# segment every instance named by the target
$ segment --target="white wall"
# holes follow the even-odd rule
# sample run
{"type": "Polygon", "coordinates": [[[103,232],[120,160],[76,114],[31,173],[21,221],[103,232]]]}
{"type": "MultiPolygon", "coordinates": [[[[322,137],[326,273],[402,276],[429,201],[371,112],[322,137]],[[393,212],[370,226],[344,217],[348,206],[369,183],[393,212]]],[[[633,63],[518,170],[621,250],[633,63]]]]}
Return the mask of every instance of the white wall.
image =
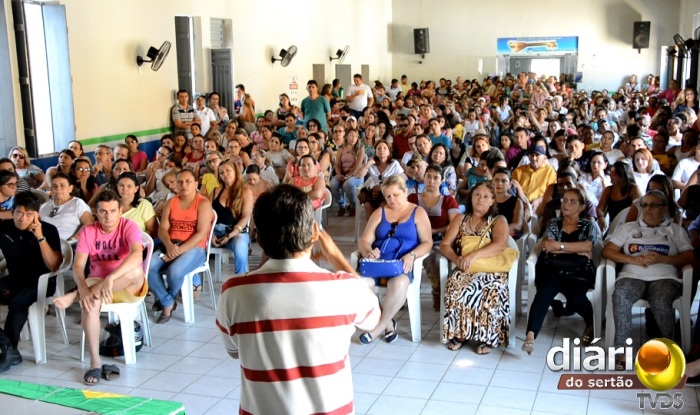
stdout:
{"type": "Polygon", "coordinates": [[[465,77],[474,78],[480,75],[477,70],[479,59],[483,59],[484,74],[496,72],[496,39],[500,37],[579,36],[579,70],[584,72],[584,81],[580,86],[586,88],[618,88],[629,74],[659,73],[661,58],[660,47],[670,43],[679,25],[679,0],[650,1],[644,0],[589,0],[574,2],[547,0],[535,0],[525,3],[521,0],[494,0],[481,2],[456,0],[436,2],[425,0],[399,0],[393,2],[393,69],[395,74],[406,73],[410,80],[465,77]],[[638,53],[632,46],[633,21],[651,20],[651,33],[650,48],[638,53]],[[420,65],[420,57],[413,54],[413,28],[426,27],[430,29],[430,53],[420,65]]]}
{"type": "Polygon", "coordinates": [[[693,26],[693,15],[700,13],[700,0],[681,0],[679,10],[680,24],[677,32],[685,39],[693,38],[693,32],[697,26],[693,26]]]}
{"type": "Polygon", "coordinates": [[[98,1],[60,0],[66,5],[75,112],[77,139],[95,143],[99,137],[120,136],[130,132],[169,127],[169,108],[174,104],[173,95],[177,87],[177,73],[174,25],[174,16],[200,16],[202,20],[202,41],[205,63],[205,92],[210,91],[211,68],[209,62],[210,39],[209,35],[210,17],[233,19],[234,79],[236,83],[243,83],[256,102],[258,111],[277,108],[279,93],[287,92],[291,75],[297,76],[303,88],[312,75],[312,63],[325,63],[328,83],[332,80],[334,71],[327,58],[346,43],[352,47],[345,63],[352,64],[352,71],[360,72],[360,64],[370,64],[372,77],[386,77],[391,75],[391,58],[387,46],[388,32],[391,21],[391,0],[339,0],[335,1],[309,0],[282,2],[271,0],[244,1],[216,0],[199,1],[185,0],[104,0],[98,1]],[[158,72],[152,72],[147,64],[140,68],[136,64],[137,53],[144,56],[149,46],[159,47],[165,39],[173,44],[171,54],[158,72]],[[298,45],[299,53],[288,67],[282,68],[278,61],[273,67],[269,57],[292,44],[298,45]]]}

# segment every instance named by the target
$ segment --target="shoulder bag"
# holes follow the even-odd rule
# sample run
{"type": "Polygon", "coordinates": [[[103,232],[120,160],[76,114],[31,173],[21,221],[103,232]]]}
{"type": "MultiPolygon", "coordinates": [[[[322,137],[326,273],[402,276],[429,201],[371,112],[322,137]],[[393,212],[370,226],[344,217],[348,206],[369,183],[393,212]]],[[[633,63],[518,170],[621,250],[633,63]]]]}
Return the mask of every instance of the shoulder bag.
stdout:
{"type": "MultiPolygon", "coordinates": [[[[507,247],[497,255],[491,257],[481,258],[475,261],[470,265],[469,272],[509,272],[515,260],[518,258],[519,252],[513,248],[507,247]]],[[[478,250],[491,243],[491,239],[486,236],[495,222],[495,218],[488,223],[481,236],[472,235],[463,236],[460,240],[456,253],[461,256],[463,253],[467,254],[478,250]]]]}

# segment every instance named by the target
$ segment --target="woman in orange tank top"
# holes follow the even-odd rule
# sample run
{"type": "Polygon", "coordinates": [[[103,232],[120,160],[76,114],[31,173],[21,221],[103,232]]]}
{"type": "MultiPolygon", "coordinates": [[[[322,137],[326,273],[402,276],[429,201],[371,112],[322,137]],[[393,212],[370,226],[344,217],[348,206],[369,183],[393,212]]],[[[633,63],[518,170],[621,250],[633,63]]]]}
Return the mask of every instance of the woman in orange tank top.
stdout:
{"type": "MultiPolygon", "coordinates": [[[[206,249],[213,216],[211,203],[197,191],[197,181],[193,172],[189,170],[182,170],[177,175],[177,183],[179,190],[179,194],[168,201],[163,211],[158,233],[163,245],[160,250],[154,253],[151,259],[148,277],[149,285],[155,296],[157,301],[153,308],[162,309],[162,313],[156,322],[160,324],[165,323],[170,319],[177,304],[175,299],[182,286],[184,276],[202,264],[206,261],[206,249]],[[162,274],[166,275],[167,287],[162,278],[162,274]]],[[[198,275],[194,277],[193,284],[201,286],[198,275]]]]}

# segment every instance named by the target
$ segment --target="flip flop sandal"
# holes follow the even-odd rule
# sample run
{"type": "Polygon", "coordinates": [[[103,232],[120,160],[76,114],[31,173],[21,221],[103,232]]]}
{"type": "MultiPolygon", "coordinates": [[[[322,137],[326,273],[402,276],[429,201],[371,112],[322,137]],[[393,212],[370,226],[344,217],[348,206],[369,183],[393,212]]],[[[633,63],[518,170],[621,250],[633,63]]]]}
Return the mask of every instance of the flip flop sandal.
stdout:
{"type": "Polygon", "coordinates": [[[492,347],[489,345],[485,343],[481,343],[477,348],[476,353],[480,355],[484,355],[488,354],[492,351],[492,347]]]}
{"type": "Polygon", "coordinates": [[[447,344],[447,348],[452,351],[456,351],[460,350],[463,346],[465,342],[461,341],[458,340],[453,338],[454,339],[450,339],[449,343],[447,344]]]}
{"type": "Polygon", "coordinates": [[[91,386],[95,385],[99,383],[102,371],[102,369],[98,368],[93,368],[88,370],[87,370],[84,375],[83,380],[85,385],[91,386]],[[94,381],[90,382],[89,379],[94,379],[94,381]]]}
{"type": "Polygon", "coordinates": [[[113,364],[109,364],[109,365],[106,364],[102,366],[101,372],[102,378],[103,378],[108,381],[110,381],[118,378],[120,374],[120,370],[119,367],[113,364]]]}

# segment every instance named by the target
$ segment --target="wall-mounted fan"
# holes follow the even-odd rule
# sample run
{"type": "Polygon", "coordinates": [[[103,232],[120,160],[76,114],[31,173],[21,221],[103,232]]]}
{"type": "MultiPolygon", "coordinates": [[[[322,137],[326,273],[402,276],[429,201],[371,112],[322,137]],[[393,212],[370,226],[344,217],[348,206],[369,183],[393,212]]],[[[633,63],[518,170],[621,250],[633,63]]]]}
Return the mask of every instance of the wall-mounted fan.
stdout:
{"type": "Polygon", "coordinates": [[[349,51],[350,48],[347,44],[342,50],[338,49],[336,53],[336,57],[329,57],[329,59],[332,63],[332,61],[337,59],[338,60],[338,64],[342,64],[349,51]]]}
{"type": "Polygon", "coordinates": [[[680,54],[687,55],[688,51],[688,47],[685,40],[678,34],[675,34],[673,37],[674,42],[677,46],[679,50],[680,54]]]}
{"type": "Polygon", "coordinates": [[[287,50],[283,49],[279,52],[280,58],[275,58],[273,55],[271,58],[272,65],[277,61],[281,61],[282,68],[288,66],[293,58],[297,52],[297,48],[295,45],[291,45],[287,50]]]}
{"type": "Polygon", "coordinates": [[[156,72],[162,65],[169,52],[171,45],[170,41],[165,41],[158,50],[154,47],[150,47],[147,53],[147,60],[140,56],[137,56],[137,63],[140,67],[144,62],[151,62],[151,69],[156,72]]]}

